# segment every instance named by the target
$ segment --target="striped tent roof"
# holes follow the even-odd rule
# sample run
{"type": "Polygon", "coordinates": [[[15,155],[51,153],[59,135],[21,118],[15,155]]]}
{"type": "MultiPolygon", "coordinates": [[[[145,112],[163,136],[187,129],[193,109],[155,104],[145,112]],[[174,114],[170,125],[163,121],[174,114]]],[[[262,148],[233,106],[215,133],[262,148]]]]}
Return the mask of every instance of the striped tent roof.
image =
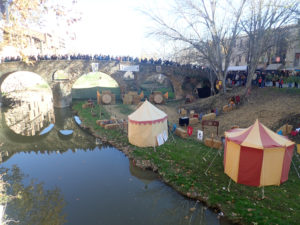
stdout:
{"type": "Polygon", "coordinates": [[[242,146],[260,149],[269,148],[273,148],[285,146],[287,147],[292,145],[295,143],[288,139],[274,132],[262,124],[257,119],[253,125],[248,128],[244,129],[240,129],[240,128],[230,130],[224,133],[227,139],[236,143],[242,146]]]}
{"type": "Polygon", "coordinates": [[[137,110],[128,116],[129,121],[133,123],[140,124],[151,124],[159,122],[161,122],[167,119],[167,114],[162,111],[153,105],[148,101],[146,100],[137,110]]]}

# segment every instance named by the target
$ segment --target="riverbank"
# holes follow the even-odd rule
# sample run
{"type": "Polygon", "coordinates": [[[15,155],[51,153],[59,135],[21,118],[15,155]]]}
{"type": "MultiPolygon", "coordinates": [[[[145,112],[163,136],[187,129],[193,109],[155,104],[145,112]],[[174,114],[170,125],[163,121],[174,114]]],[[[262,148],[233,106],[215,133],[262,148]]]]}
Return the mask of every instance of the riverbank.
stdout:
{"type": "MultiPolygon", "coordinates": [[[[300,217],[299,213],[300,209],[300,180],[292,164],[289,176],[289,180],[278,187],[273,186],[262,188],[244,186],[231,181],[229,177],[223,173],[223,151],[220,151],[208,148],[194,139],[183,139],[176,137],[169,137],[169,140],[163,145],[155,149],[151,148],[140,148],[129,144],[126,133],[122,130],[106,130],[96,124],[96,120],[99,119],[100,107],[96,106],[91,114],[91,109],[81,109],[82,102],[74,104],[73,108],[78,114],[82,121],[82,127],[90,132],[95,136],[121,150],[140,167],[147,169],[151,169],[158,172],[162,180],[187,197],[200,200],[210,207],[215,208],[218,212],[222,212],[225,216],[235,223],[246,224],[298,224],[300,217]],[[264,189],[264,197],[262,192],[264,189]]],[[[294,158],[295,167],[299,168],[300,164],[300,159],[298,154],[294,158]]],[[[102,119],[111,116],[101,107],[102,119]]]]}

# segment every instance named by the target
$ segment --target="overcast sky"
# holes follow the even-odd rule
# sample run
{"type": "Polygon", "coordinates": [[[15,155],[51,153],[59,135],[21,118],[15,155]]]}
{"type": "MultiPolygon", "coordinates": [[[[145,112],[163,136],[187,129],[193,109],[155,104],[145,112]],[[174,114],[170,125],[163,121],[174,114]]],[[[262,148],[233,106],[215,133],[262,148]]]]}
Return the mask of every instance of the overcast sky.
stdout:
{"type": "Polygon", "coordinates": [[[147,38],[147,34],[151,25],[151,23],[148,18],[138,10],[142,8],[163,8],[167,1],[157,4],[155,0],[151,1],[147,0],[78,0],[78,8],[82,13],[82,20],[75,26],[73,30],[76,35],[76,41],[71,44],[72,50],[87,53],[98,53],[114,55],[128,55],[141,57],[154,54],[164,54],[164,47],[158,41],[153,38],[147,38]]]}

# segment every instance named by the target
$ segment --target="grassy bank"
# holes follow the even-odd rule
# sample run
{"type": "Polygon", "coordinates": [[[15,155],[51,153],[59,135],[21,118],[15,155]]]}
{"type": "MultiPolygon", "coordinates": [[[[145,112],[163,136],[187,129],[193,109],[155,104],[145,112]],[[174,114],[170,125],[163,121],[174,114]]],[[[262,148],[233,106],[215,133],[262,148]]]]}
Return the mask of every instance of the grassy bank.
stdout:
{"type": "MultiPolygon", "coordinates": [[[[136,160],[149,160],[151,164],[158,168],[158,172],[163,180],[180,192],[189,197],[202,200],[208,205],[220,209],[230,220],[244,224],[280,224],[284,225],[299,224],[300,218],[300,180],[292,164],[291,166],[289,180],[280,186],[270,186],[264,188],[264,200],[262,197],[262,188],[248,186],[237,184],[231,180],[223,171],[223,151],[218,151],[207,147],[193,139],[170,138],[164,145],[156,148],[155,152],[153,148],[139,148],[129,144],[126,133],[120,130],[106,130],[96,125],[95,121],[100,118],[91,116],[91,109],[82,109],[81,103],[77,103],[72,107],[77,111],[83,122],[84,126],[90,127],[92,132],[105,140],[109,140],[112,144],[121,149],[130,150],[129,155],[136,160]]],[[[292,159],[296,167],[300,169],[300,159],[298,154],[292,159]]],[[[109,117],[109,115],[101,109],[103,116],[109,117]]],[[[100,111],[99,105],[94,110],[96,113],[100,111]]]]}

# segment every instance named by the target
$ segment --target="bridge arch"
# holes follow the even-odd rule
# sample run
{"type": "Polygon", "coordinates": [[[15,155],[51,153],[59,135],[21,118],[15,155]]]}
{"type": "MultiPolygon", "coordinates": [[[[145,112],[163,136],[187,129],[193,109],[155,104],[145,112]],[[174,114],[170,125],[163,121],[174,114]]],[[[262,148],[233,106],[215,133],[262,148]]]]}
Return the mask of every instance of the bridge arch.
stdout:
{"type": "Polygon", "coordinates": [[[115,78],[108,74],[103,72],[90,72],[82,75],[72,82],[71,81],[72,89],[72,98],[75,99],[96,99],[96,92],[99,91],[100,93],[104,91],[109,91],[114,94],[119,101],[121,98],[120,84],[119,83],[115,78]]]}

